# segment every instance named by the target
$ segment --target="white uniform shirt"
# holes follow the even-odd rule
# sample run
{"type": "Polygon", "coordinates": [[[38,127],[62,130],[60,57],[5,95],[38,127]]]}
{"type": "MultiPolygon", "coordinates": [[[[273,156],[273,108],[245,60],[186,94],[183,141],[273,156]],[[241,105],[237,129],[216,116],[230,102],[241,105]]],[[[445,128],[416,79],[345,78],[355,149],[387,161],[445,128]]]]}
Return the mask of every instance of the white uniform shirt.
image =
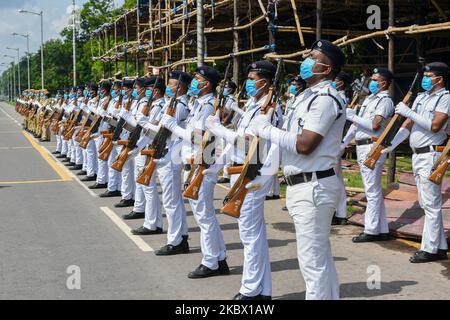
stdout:
{"type": "MultiPolygon", "coordinates": [[[[431,94],[427,92],[419,94],[411,109],[423,117],[432,120],[434,117],[435,112],[439,112],[447,114],[450,116],[450,96],[449,91],[442,88],[442,89],[431,94]]],[[[413,148],[418,148],[435,145],[440,145],[444,143],[447,137],[446,130],[448,124],[444,124],[440,131],[436,133],[427,130],[416,124],[414,124],[411,131],[410,142],[410,146],[413,148]]]]}
{"type": "MultiPolygon", "coordinates": [[[[372,94],[367,97],[363,103],[359,112],[358,116],[365,119],[373,120],[377,115],[381,116],[388,121],[392,116],[395,110],[394,104],[392,100],[389,96],[387,91],[383,91],[376,94],[372,94]]],[[[355,140],[360,140],[371,139],[374,135],[379,137],[384,130],[379,130],[375,133],[366,130],[358,126],[356,132],[355,140]]]]}
{"type": "Polygon", "coordinates": [[[336,165],[344,126],[346,121],[344,106],[344,101],[342,101],[335,89],[331,87],[331,81],[324,81],[314,86],[307,89],[299,95],[295,105],[295,111],[291,113],[284,127],[287,131],[301,134],[303,129],[311,131],[321,135],[323,139],[317,148],[310,155],[301,155],[283,150],[282,163],[284,175],[288,176],[308,172],[323,171],[332,168],[336,165]],[[341,106],[331,97],[329,95],[334,96],[341,104],[341,106]]]}

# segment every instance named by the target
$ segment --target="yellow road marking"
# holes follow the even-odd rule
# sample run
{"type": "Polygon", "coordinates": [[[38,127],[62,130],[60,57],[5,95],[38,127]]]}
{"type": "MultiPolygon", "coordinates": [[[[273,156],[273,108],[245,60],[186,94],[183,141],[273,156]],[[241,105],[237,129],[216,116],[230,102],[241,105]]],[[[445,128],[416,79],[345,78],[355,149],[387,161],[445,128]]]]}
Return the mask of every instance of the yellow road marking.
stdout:
{"type": "Polygon", "coordinates": [[[22,181],[4,182],[0,182],[0,185],[12,185],[29,184],[34,184],[47,183],[66,182],[71,181],[69,180],[57,179],[55,180],[40,180],[22,181]]]}
{"type": "Polygon", "coordinates": [[[415,242],[413,241],[400,238],[397,238],[396,241],[398,241],[407,245],[413,247],[417,249],[420,249],[421,245],[421,243],[419,242],[415,242]]]}
{"type": "Polygon", "coordinates": [[[22,133],[25,137],[31,144],[40,154],[52,168],[61,178],[62,181],[71,181],[72,177],[64,170],[59,166],[58,165],[56,161],[49,155],[45,148],[40,145],[34,141],[34,138],[28,133],[24,131],[22,133]]]}

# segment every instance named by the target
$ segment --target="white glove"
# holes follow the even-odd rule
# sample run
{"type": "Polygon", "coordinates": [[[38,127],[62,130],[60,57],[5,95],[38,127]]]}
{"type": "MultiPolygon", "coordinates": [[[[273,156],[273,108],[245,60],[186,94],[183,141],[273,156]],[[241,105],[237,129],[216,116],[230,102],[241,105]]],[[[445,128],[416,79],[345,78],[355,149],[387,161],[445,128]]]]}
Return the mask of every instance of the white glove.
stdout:
{"type": "Polygon", "coordinates": [[[260,175],[262,176],[257,176],[253,181],[249,183],[245,186],[249,191],[253,192],[261,189],[267,182],[273,178],[272,176],[260,175]]]}
{"type": "Polygon", "coordinates": [[[405,117],[409,118],[416,124],[425,129],[429,131],[431,131],[432,124],[432,120],[430,119],[425,118],[417,113],[413,111],[409,108],[402,102],[396,106],[395,112],[405,117]]]}
{"type": "Polygon", "coordinates": [[[206,129],[212,133],[216,137],[225,139],[225,141],[231,144],[234,144],[238,137],[238,134],[235,132],[226,128],[220,124],[219,111],[213,116],[209,116],[206,120],[205,125],[206,129]]]}
{"type": "Polygon", "coordinates": [[[148,123],[149,118],[145,116],[142,113],[138,115],[137,120],[137,124],[143,127],[144,127],[144,125],[148,123]]]}
{"type": "Polygon", "coordinates": [[[223,165],[217,164],[213,164],[207,169],[203,171],[203,175],[208,175],[213,176],[217,175],[219,171],[223,168],[223,165]]]}
{"type": "Polygon", "coordinates": [[[175,118],[169,115],[165,114],[161,117],[160,124],[166,128],[171,131],[173,131],[174,127],[177,126],[177,122],[175,118]]]}
{"type": "Polygon", "coordinates": [[[400,129],[396,135],[393,139],[390,146],[382,151],[382,154],[389,153],[393,151],[399,145],[410,136],[410,132],[408,129],[404,128],[400,128],[400,129]]]}
{"type": "Polygon", "coordinates": [[[354,138],[356,134],[356,131],[357,129],[355,125],[351,125],[348,131],[347,132],[346,136],[344,137],[342,145],[343,149],[345,149],[348,145],[354,138]]]}
{"type": "Polygon", "coordinates": [[[118,141],[112,141],[112,143],[115,147],[116,146],[118,145],[118,141]]]}
{"type": "Polygon", "coordinates": [[[346,118],[350,120],[352,117],[356,116],[356,112],[355,110],[351,108],[347,108],[346,111],[346,118]]]}
{"type": "Polygon", "coordinates": [[[242,116],[244,113],[244,111],[238,107],[238,103],[234,103],[231,105],[231,109],[237,113],[238,114],[242,116]]]}
{"type": "MultiPolygon", "coordinates": [[[[144,130],[149,130],[155,132],[153,133],[157,133],[160,130],[161,126],[161,124],[157,125],[152,125],[154,124],[148,122],[142,127],[146,129],[144,130]]],[[[148,133],[146,132],[148,131],[144,131],[144,134],[148,133]]]]}
{"type": "Polygon", "coordinates": [[[352,109],[347,107],[346,112],[346,118],[350,121],[356,124],[360,127],[370,132],[375,134],[377,132],[373,130],[372,124],[372,120],[368,119],[365,119],[356,115],[356,112],[352,109]]]}
{"type": "Polygon", "coordinates": [[[221,112],[219,111],[217,111],[215,115],[208,116],[206,119],[205,124],[205,125],[208,130],[209,128],[211,132],[214,133],[213,130],[215,130],[219,127],[221,126],[219,113],[221,112]]]}
{"type": "Polygon", "coordinates": [[[271,123],[268,115],[261,114],[257,116],[256,116],[251,123],[250,129],[252,133],[253,133],[261,138],[268,140],[270,140],[271,133],[271,129],[274,128],[271,123]]]}
{"type": "Polygon", "coordinates": [[[91,136],[92,139],[96,139],[97,138],[101,136],[99,135],[101,134],[97,133],[92,135],[91,136]]]}
{"type": "Polygon", "coordinates": [[[120,117],[124,119],[129,116],[130,111],[126,110],[127,109],[122,109],[119,114],[119,118],[120,117]]]}

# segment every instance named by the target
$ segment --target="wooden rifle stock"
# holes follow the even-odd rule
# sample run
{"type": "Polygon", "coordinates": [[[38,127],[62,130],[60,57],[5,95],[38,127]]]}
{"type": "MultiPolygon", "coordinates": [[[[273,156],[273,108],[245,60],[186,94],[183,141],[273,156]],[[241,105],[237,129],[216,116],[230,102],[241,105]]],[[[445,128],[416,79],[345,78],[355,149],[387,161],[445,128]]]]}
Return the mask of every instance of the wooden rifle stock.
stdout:
{"type": "MultiPolygon", "coordinates": [[[[142,172],[137,179],[136,182],[142,185],[148,186],[149,185],[155,169],[156,169],[156,162],[154,158],[153,159],[154,152],[148,153],[144,153],[144,151],[140,153],[142,154],[140,155],[147,155],[148,164],[147,164],[142,172]]],[[[145,151],[149,151],[151,150],[147,150],[145,151]]]]}
{"type": "Polygon", "coordinates": [[[235,167],[231,166],[233,167],[228,167],[226,170],[228,175],[232,175],[241,174],[243,170],[244,167],[242,166],[233,166],[235,167]]]}
{"type": "MultiPolygon", "coordinates": [[[[110,128],[109,130],[102,132],[101,133],[104,138],[104,140],[102,143],[98,152],[98,159],[105,161],[107,161],[112,151],[114,145],[113,142],[113,137],[114,135],[110,128]]],[[[114,108],[117,110],[119,109],[122,103],[122,95],[119,95],[119,98],[116,103],[114,108]]]]}
{"type": "MultiPolygon", "coordinates": [[[[364,165],[369,168],[373,170],[378,160],[382,156],[382,151],[391,145],[392,140],[403,123],[404,119],[401,115],[395,114],[390,121],[383,132],[378,139],[378,140],[372,148],[368,155],[367,159],[364,161],[364,165]]],[[[417,72],[410,88],[403,100],[403,103],[412,105],[416,94],[419,81],[421,77],[421,73],[417,72]]]]}
{"type": "MultiPolygon", "coordinates": [[[[449,164],[450,158],[450,139],[447,143],[447,144],[443,150],[442,151],[442,153],[433,166],[431,174],[428,179],[434,183],[438,185],[440,185],[442,182],[449,164]]],[[[441,151],[439,148],[435,151],[441,151]]]]}
{"type": "MultiPolygon", "coordinates": [[[[97,130],[102,120],[102,118],[99,114],[92,122],[90,127],[86,131],[82,139],[81,138],[80,146],[81,148],[86,149],[89,143],[92,138],[92,134],[97,130]]],[[[102,107],[105,111],[106,110],[111,100],[111,96],[109,96],[105,101],[102,107]]]]}

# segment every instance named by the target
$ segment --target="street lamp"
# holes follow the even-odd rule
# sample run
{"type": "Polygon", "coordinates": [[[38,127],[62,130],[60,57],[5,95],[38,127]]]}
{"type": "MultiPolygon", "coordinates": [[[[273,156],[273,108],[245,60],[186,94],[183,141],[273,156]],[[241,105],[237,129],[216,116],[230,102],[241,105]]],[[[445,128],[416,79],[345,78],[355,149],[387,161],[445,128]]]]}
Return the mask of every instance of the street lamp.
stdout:
{"type": "Polygon", "coordinates": [[[28,89],[31,89],[31,85],[30,68],[30,57],[29,42],[29,38],[30,38],[28,33],[26,34],[21,34],[13,32],[12,35],[13,36],[19,36],[23,37],[27,39],[27,58],[28,82],[28,89]]]}
{"type": "Polygon", "coordinates": [[[20,96],[21,88],[21,81],[20,64],[20,50],[21,49],[17,48],[6,47],[6,49],[10,50],[17,51],[18,70],[18,88],[19,94],[20,96]]]}
{"type": "Polygon", "coordinates": [[[44,49],[43,24],[43,11],[38,12],[34,12],[21,9],[17,11],[20,13],[27,13],[40,16],[41,20],[41,79],[42,91],[44,88],[44,52],[43,54],[44,49]]]}
{"type": "Polygon", "coordinates": [[[6,55],[5,53],[4,57],[9,58],[13,59],[12,60],[11,64],[12,66],[13,82],[13,91],[12,89],[13,96],[12,94],[13,100],[15,97],[15,90],[16,86],[15,79],[15,70],[14,66],[15,62],[15,58],[14,56],[6,55]]]}

